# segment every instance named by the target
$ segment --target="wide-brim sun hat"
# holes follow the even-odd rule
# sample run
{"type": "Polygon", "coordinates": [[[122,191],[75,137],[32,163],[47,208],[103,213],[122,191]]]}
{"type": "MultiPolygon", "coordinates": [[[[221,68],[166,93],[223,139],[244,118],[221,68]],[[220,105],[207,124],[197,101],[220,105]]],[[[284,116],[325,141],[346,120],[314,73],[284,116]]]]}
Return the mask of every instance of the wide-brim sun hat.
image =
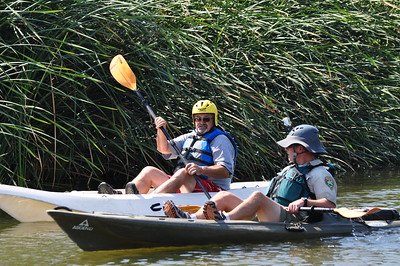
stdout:
{"type": "Polygon", "coordinates": [[[294,127],[290,132],[285,139],[278,141],[277,144],[284,148],[286,148],[294,144],[299,144],[305,147],[310,152],[318,154],[327,153],[325,148],[319,139],[319,132],[317,128],[313,126],[304,124],[294,127]]]}

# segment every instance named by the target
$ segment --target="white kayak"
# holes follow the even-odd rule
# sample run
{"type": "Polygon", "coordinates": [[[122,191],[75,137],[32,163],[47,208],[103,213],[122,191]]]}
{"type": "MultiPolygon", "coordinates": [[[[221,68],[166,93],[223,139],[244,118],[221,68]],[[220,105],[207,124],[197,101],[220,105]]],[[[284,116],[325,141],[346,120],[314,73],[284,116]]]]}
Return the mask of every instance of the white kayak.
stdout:
{"type": "MultiPolygon", "coordinates": [[[[95,191],[52,192],[21,187],[0,184],[0,208],[15,219],[21,222],[30,222],[53,221],[53,219],[47,214],[46,210],[52,209],[58,206],[64,206],[74,211],[87,212],[96,212],[126,215],[165,216],[162,209],[163,203],[167,200],[172,200],[175,204],[183,206],[188,205],[202,205],[207,199],[206,195],[202,192],[196,193],[183,193],[147,194],[136,195],[132,194],[99,194],[95,191]]],[[[231,184],[231,191],[242,199],[247,198],[253,191],[260,191],[266,194],[269,186],[269,181],[257,181],[255,182],[236,182],[231,184]]],[[[216,193],[210,193],[212,197],[216,193]]]]}

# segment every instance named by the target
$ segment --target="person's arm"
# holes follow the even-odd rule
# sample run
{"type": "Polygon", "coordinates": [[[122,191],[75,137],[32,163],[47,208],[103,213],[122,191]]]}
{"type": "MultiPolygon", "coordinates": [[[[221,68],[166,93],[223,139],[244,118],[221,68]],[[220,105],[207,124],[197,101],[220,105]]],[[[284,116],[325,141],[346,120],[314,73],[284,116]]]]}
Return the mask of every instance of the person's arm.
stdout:
{"type": "Polygon", "coordinates": [[[314,168],[312,172],[309,173],[309,179],[307,179],[307,183],[309,187],[311,192],[314,193],[317,199],[312,199],[308,198],[305,200],[302,198],[295,201],[289,204],[288,209],[289,213],[297,213],[301,207],[305,206],[305,205],[309,207],[313,206],[317,207],[334,208],[336,207],[337,186],[335,180],[327,170],[322,167],[314,168]]]}
{"type": "Polygon", "coordinates": [[[325,198],[317,199],[311,199],[309,198],[306,200],[302,198],[292,202],[288,205],[287,209],[289,213],[297,213],[299,212],[301,207],[312,207],[310,206],[318,207],[331,208],[335,208],[336,206],[337,205],[330,201],[325,198]]]}
{"type": "MultiPolygon", "coordinates": [[[[312,199],[308,198],[307,201],[307,206],[303,205],[303,207],[309,207],[313,206],[318,207],[331,208],[335,208],[336,206],[337,205],[325,198],[317,199],[312,199]]],[[[302,198],[303,204],[305,203],[305,202],[302,198]]]]}
{"type": "Polygon", "coordinates": [[[228,178],[230,174],[230,173],[224,166],[216,164],[217,165],[207,166],[200,166],[194,163],[188,163],[185,168],[188,174],[193,175],[202,175],[210,177],[228,178]]]}
{"type": "Polygon", "coordinates": [[[323,166],[315,168],[309,172],[309,178],[307,179],[307,183],[309,187],[311,192],[315,194],[316,199],[312,199],[308,198],[307,201],[301,198],[289,204],[288,209],[290,212],[294,213],[298,212],[300,207],[306,205],[309,207],[313,206],[317,207],[334,208],[336,207],[337,187],[335,180],[332,176],[323,166]]]}
{"type": "Polygon", "coordinates": [[[166,128],[167,122],[161,117],[156,117],[155,121],[154,121],[157,132],[156,141],[157,149],[160,153],[165,154],[171,154],[170,146],[168,142],[167,138],[164,133],[163,134],[162,128],[166,128]]]}
{"type": "Polygon", "coordinates": [[[200,174],[203,175],[214,178],[228,178],[234,174],[235,160],[234,161],[235,153],[235,149],[230,140],[224,135],[219,135],[212,141],[211,146],[212,154],[213,152],[214,165],[210,166],[203,166],[200,170],[200,174]]]}

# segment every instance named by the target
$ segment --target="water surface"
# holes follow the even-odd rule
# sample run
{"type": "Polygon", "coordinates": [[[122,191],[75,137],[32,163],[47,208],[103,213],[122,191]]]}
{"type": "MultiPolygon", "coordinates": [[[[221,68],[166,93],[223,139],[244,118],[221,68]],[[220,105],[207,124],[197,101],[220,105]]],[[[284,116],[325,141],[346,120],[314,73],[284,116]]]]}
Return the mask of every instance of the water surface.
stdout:
{"type": "MultiPolygon", "coordinates": [[[[259,244],[214,246],[196,246],[176,248],[159,248],[112,251],[86,252],[79,249],[58,227],[55,223],[18,223],[4,213],[0,213],[0,257],[1,265],[194,265],[313,265],[375,265],[397,265],[400,260],[400,229],[392,229],[376,231],[366,235],[357,234],[349,237],[335,237],[303,241],[289,242],[279,242],[259,244]]],[[[364,172],[357,175],[349,175],[338,179],[339,194],[337,203],[342,206],[366,207],[371,206],[396,208],[400,210],[400,171],[392,171],[364,172]]]]}

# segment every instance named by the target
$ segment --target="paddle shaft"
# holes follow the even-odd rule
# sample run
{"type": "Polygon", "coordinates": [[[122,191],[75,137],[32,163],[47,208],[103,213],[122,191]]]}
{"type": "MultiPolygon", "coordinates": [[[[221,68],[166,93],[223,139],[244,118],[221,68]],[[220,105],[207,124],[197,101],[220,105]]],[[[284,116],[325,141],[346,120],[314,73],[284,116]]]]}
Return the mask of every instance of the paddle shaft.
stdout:
{"type": "MultiPolygon", "coordinates": [[[[164,127],[161,127],[161,129],[166,138],[167,138],[168,142],[172,147],[178,155],[179,157],[182,161],[184,165],[188,165],[186,164],[188,163],[186,159],[181,153],[175,142],[173,142],[171,137],[167,131],[164,127]]],[[[155,121],[156,117],[156,116],[154,112],[150,106],[147,100],[144,98],[139,89],[136,89],[135,91],[137,95],[140,99],[142,103],[145,107],[147,110],[149,114],[155,121]]],[[[196,182],[200,187],[207,197],[209,199],[212,197],[200,181],[199,176],[195,175],[193,175],[194,178],[196,182]]]]}
{"type": "Polygon", "coordinates": [[[371,209],[366,209],[365,211],[361,210],[355,210],[344,208],[335,208],[317,207],[301,207],[300,210],[303,211],[309,211],[328,212],[333,212],[340,213],[343,211],[354,211],[354,212],[367,214],[374,213],[379,210],[381,209],[376,207],[371,209]]]}
{"type": "Polygon", "coordinates": [[[300,210],[303,211],[310,211],[327,212],[335,212],[335,208],[331,208],[319,207],[300,207],[300,210]]]}

